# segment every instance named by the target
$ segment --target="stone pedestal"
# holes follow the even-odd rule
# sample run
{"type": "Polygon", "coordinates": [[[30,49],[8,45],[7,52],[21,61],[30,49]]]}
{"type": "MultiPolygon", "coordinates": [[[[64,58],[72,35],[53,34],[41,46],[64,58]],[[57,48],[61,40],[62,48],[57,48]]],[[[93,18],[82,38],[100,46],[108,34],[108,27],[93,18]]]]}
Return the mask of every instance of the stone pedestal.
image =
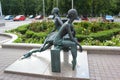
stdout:
{"type": "Polygon", "coordinates": [[[67,52],[64,51],[63,54],[63,58],[65,63],[68,64],[69,62],[69,54],[70,52],[69,51],[67,52]]]}
{"type": "Polygon", "coordinates": [[[47,50],[41,53],[35,53],[29,58],[21,60],[19,59],[12,64],[8,67],[5,70],[5,72],[20,74],[26,75],[39,76],[50,78],[56,79],[67,80],[65,79],[70,80],[89,80],[89,71],[88,67],[87,52],[85,51],[81,52],[83,53],[77,52],[78,53],[77,58],[77,62],[76,67],[74,71],[72,69],[72,65],[71,60],[72,62],[72,57],[71,53],[67,54],[62,51],[60,53],[61,72],[60,73],[52,72],[51,69],[51,55],[50,50],[47,50]],[[69,56],[69,59],[65,58],[63,58],[63,54],[65,56],[69,56]],[[68,62],[66,61],[69,60],[68,62]]]}
{"type": "Polygon", "coordinates": [[[52,72],[61,72],[61,68],[60,57],[60,51],[62,50],[58,49],[54,48],[56,49],[52,49],[51,52],[51,62],[52,72]]]}

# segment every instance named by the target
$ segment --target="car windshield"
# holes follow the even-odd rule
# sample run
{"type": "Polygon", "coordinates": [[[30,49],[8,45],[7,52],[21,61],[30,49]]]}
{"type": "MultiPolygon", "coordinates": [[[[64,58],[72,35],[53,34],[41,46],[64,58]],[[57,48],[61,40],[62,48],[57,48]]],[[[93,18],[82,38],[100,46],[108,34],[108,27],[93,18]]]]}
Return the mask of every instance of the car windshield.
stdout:
{"type": "Polygon", "coordinates": [[[106,16],[106,18],[112,18],[112,16],[106,16]]]}
{"type": "Polygon", "coordinates": [[[9,18],[11,16],[9,15],[4,18],[9,18]]]}
{"type": "Polygon", "coordinates": [[[31,17],[33,17],[33,15],[28,16],[31,17]]]}

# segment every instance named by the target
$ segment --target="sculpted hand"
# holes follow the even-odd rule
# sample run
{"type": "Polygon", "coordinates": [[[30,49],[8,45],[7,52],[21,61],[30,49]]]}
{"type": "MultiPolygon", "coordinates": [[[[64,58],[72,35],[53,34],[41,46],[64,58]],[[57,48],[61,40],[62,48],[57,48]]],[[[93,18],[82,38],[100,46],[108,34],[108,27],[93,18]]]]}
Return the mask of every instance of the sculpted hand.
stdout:
{"type": "Polygon", "coordinates": [[[82,52],[83,50],[81,46],[79,46],[79,51],[82,52]]]}

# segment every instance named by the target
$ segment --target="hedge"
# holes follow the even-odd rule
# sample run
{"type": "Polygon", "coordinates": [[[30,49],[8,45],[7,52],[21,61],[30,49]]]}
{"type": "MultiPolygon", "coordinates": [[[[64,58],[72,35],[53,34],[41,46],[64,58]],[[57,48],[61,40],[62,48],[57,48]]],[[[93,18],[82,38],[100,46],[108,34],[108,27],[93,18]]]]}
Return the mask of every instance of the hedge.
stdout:
{"type": "Polygon", "coordinates": [[[88,34],[90,35],[85,35],[77,34],[76,37],[77,37],[79,41],[81,41],[88,38],[91,38],[102,41],[111,39],[112,36],[118,34],[120,32],[120,28],[114,28],[116,29],[104,30],[106,31],[101,31],[94,33],[88,34]]]}
{"type": "Polygon", "coordinates": [[[15,28],[15,31],[22,33],[20,34],[25,34],[28,28],[26,28],[30,25],[21,25],[23,26],[19,26],[16,30],[15,28]]]}
{"type": "MultiPolygon", "coordinates": [[[[111,23],[95,22],[83,22],[79,23],[74,23],[74,27],[76,32],[76,36],[79,42],[80,40],[80,42],[87,39],[88,38],[92,38],[94,41],[95,39],[98,40],[103,41],[111,39],[111,37],[119,33],[120,31],[120,23],[111,23]]],[[[51,32],[54,27],[54,23],[52,22],[36,22],[32,23],[28,24],[30,25],[25,25],[21,26],[16,29],[12,30],[11,31],[19,35],[18,41],[17,39],[16,42],[17,42],[21,41],[19,42],[34,43],[43,43],[44,40],[47,35],[51,32]]]]}

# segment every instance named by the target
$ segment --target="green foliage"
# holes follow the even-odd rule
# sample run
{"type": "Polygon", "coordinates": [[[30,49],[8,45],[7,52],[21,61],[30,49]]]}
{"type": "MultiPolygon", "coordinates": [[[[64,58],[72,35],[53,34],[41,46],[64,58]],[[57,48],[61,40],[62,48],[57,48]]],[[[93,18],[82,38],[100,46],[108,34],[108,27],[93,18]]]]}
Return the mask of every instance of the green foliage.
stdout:
{"type": "Polygon", "coordinates": [[[27,38],[31,38],[34,34],[34,32],[29,30],[25,33],[25,37],[27,38]]]}
{"type": "Polygon", "coordinates": [[[34,32],[38,32],[42,31],[42,32],[47,31],[50,32],[48,31],[52,31],[50,30],[54,27],[53,23],[54,24],[53,22],[41,22],[43,23],[39,22],[33,22],[35,23],[31,23],[28,27],[28,29],[34,31],[34,32]]]}
{"type": "Polygon", "coordinates": [[[116,28],[118,29],[114,28],[116,29],[113,29],[102,31],[96,33],[92,33],[88,36],[93,38],[101,41],[112,39],[111,38],[111,37],[119,33],[120,31],[120,29],[116,28]]]}
{"type": "MultiPolygon", "coordinates": [[[[120,23],[106,23],[92,22],[94,23],[86,22],[82,22],[80,23],[74,23],[75,26],[74,27],[76,31],[76,36],[79,42],[85,45],[109,45],[107,46],[112,45],[118,45],[118,46],[120,45],[119,40],[120,42],[120,23]],[[119,36],[116,36],[117,35],[119,36]],[[112,44],[113,43],[115,44],[112,44]]],[[[47,35],[51,32],[54,27],[54,23],[52,22],[36,22],[32,23],[28,25],[21,26],[16,29],[9,31],[12,32],[17,33],[15,34],[19,35],[19,37],[15,42],[32,43],[43,43],[47,35]]]]}
{"type": "Polygon", "coordinates": [[[77,34],[83,34],[88,35],[90,32],[90,27],[91,29],[90,25],[91,27],[91,23],[87,22],[82,22],[80,23],[75,23],[75,29],[77,34]]]}
{"type": "Polygon", "coordinates": [[[88,35],[77,34],[76,37],[77,37],[79,41],[81,41],[88,38],[93,38],[94,40],[98,40],[102,41],[111,39],[111,37],[119,33],[120,32],[120,28],[116,28],[114,29],[106,30],[97,32],[95,33],[91,33],[88,35]]]}
{"type": "Polygon", "coordinates": [[[13,32],[17,34],[18,36],[19,34],[19,38],[15,41],[16,43],[21,42],[25,43],[23,42],[28,43],[43,43],[45,39],[45,38],[50,31],[52,31],[52,29],[54,26],[53,22],[36,22],[32,23],[28,24],[30,25],[25,25],[21,26],[16,29],[10,31],[8,32],[13,32]]]}
{"type": "Polygon", "coordinates": [[[22,38],[20,37],[13,42],[17,43],[22,43],[22,38]]]}
{"type": "Polygon", "coordinates": [[[120,46],[120,35],[116,35],[118,36],[113,36],[111,40],[107,40],[103,42],[103,45],[108,46],[120,46]]]}
{"type": "Polygon", "coordinates": [[[14,30],[16,31],[22,33],[20,34],[25,34],[27,30],[27,26],[29,25],[23,25],[14,30]]]}
{"type": "Polygon", "coordinates": [[[100,31],[107,30],[115,28],[120,28],[120,23],[111,23],[107,22],[109,23],[101,22],[91,22],[93,23],[89,22],[82,22],[80,23],[74,23],[76,32],[78,33],[76,34],[82,34],[87,35],[91,33],[99,32],[100,31]]]}
{"type": "Polygon", "coordinates": [[[112,37],[111,40],[106,40],[102,42],[98,40],[94,40],[93,38],[88,38],[82,41],[82,45],[94,45],[107,46],[120,46],[120,34],[117,35],[112,37]]]}
{"type": "Polygon", "coordinates": [[[95,40],[92,38],[87,38],[81,42],[83,43],[81,44],[86,45],[101,45],[101,42],[99,40],[95,40]]]}
{"type": "MultiPolygon", "coordinates": [[[[77,9],[79,14],[82,15],[100,16],[101,13],[103,15],[108,14],[118,14],[120,9],[120,1],[118,0],[74,0],[74,8],[76,8],[77,9]]],[[[1,0],[3,12],[4,15],[12,14],[14,15],[23,14],[28,15],[32,14],[34,15],[38,14],[42,14],[43,10],[43,0],[1,0]]],[[[73,1],[69,0],[58,0],[58,2],[57,4],[57,0],[44,0],[45,2],[45,11],[47,15],[50,15],[51,14],[51,10],[58,5],[59,9],[60,7],[60,11],[62,14],[66,14],[69,9],[71,9],[71,2],[73,1]]]]}

